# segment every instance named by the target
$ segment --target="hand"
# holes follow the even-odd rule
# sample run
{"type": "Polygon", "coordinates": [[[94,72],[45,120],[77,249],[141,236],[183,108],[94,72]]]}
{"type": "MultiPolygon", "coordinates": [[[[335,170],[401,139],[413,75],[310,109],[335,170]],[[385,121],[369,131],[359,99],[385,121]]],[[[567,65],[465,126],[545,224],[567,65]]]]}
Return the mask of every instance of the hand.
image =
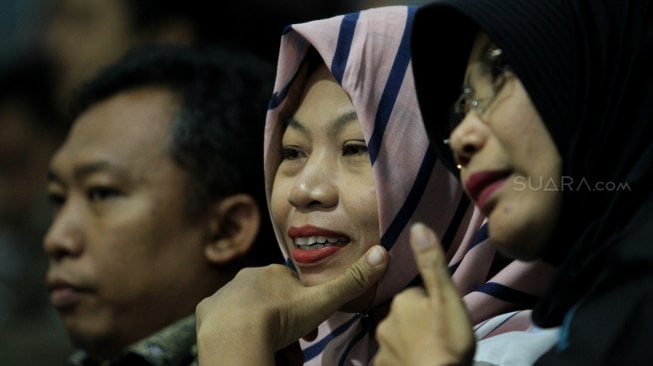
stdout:
{"type": "Polygon", "coordinates": [[[227,365],[242,364],[273,365],[273,353],[311,332],[323,321],[345,304],[361,295],[381,278],[385,270],[389,258],[387,252],[380,246],[374,246],[343,274],[331,281],[317,286],[306,287],[300,282],[296,273],[282,265],[272,265],[256,268],[247,268],[240,271],[235,278],[224,286],[213,295],[203,300],[196,309],[199,360],[202,365],[221,364],[227,365]]]}
{"type": "Polygon", "coordinates": [[[380,323],[376,334],[380,347],[375,359],[375,366],[391,365],[472,365],[475,343],[474,335],[467,312],[450,278],[446,265],[445,257],[440,243],[433,232],[423,224],[416,224],[411,227],[410,242],[426,289],[416,288],[408,289],[394,297],[389,315],[380,323]]]}

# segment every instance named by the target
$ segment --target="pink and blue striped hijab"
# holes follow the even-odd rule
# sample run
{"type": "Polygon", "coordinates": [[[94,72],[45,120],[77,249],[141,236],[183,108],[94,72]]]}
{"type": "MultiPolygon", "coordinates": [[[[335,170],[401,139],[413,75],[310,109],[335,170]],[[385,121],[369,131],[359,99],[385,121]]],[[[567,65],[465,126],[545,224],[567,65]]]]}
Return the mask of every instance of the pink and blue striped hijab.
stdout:
{"type": "MultiPolygon", "coordinates": [[[[410,224],[423,221],[437,232],[445,249],[453,279],[471,313],[474,324],[478,324],[496,315],[531,306],[548,282],[547,275],[536,265],[513,262],[489,279],[495,251],[488,241],[483,217],[465,196],[457,180],[437,158],[425,132],[417,102],[413,78],[409,37],[415,8],[394,5],[290,26],[283,32],[274,91],[267,115],[265,137],[265,161],[266,191],[269,199],[274,177],[281,160],[280,156],[283,121],[295,107],[297,91],[291,87],[302,75],[298,73],[308,50],[314,48],[351,99],[358,116],[367,143],[374,176],[379,214],[380,242],[390,252],[391,260],[387,272],[379,283],[373,309],[366,313],[356,314],[337,312],[319,326],[317,338],[312,342],[300,340],[306,365],[365,365],[371,363],[377,348],[373,333],[379,318],[374,315],[376,310],[382,313],[394,295],[412,284],[419,283],[418,271],[410,248],[408,235],[410,224]],[[529,273],[542,274],[542,278],[530,281],[529,273]]],[[[529,325],[528,316],[522,316],[512,329],[523,329],[529,325]]],[[[284,244],[280,246],[289,266],[293,265],[284,244]]],[[[281,244],[282,233],[275,227],[277,238],[281,244]]]]}

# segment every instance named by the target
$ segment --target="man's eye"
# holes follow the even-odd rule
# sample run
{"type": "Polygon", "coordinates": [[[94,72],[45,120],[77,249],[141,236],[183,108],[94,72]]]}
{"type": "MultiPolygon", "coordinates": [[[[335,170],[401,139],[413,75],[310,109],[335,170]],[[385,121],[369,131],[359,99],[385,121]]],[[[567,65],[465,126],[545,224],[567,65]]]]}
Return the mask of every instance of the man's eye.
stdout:
{"type": "Polygon", "coordinates": [[[100,201],[112,198],[120,195],[122,193],[116,189],[111,188],[107,187],[93,187],[88,190],[87,196],[90,201],[100,201]]]}
{"type": "Polygon", "coordinates": [[[346,143],[343,147],[343,156],[352,155],[363,155],[368,153],[368,149],[366,144],[363,142],[358,142],[354,143],[346,143]]]}
{"type": "Polygon", "coordinates": [[[58,208],[62,206],[65,202],[66,198],[63,194],[51,192],[48,192],[47,196],[48,200],[50,203],[54,208],[58,208]]]}
{"type": "Polygon", "coordinates": [[[292,146],[284,146],[281,151],[281,155],[283,160],[294,160],[299,158],[303,155],[300,149],[296,147],[292,146]]]}

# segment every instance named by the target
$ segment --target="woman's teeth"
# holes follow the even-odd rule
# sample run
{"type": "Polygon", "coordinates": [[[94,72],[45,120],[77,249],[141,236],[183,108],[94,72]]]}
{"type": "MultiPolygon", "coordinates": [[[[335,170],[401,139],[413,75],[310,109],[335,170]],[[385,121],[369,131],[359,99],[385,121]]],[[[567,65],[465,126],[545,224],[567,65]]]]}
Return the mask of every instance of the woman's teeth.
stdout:
{"type": "Polygon", "coordinates": [[[294,244],[298,247],[303,250],[314,250],[326,247],[332,245],[340,243],[345,243],[349,241],[349,239],[342,237],[337,238],[320,236],[313,236],[309,237],[298,237],[294,239],[294,244]]]}

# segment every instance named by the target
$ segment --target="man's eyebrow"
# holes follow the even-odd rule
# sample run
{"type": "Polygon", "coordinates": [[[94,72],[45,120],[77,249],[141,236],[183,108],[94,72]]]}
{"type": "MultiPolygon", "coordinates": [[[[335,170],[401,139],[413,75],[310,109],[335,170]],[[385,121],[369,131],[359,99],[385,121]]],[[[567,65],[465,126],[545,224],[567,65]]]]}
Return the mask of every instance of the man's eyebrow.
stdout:
{"type": "Polygon", "coordinates": [[[60,177],[51,169],[48,169],[47,176],[47,182],[50,183],[61,183],[62,181],[60,177]]]}
{"type": "Polygon", "coordinates": [[[126,177],[126,169],[122,166],[107,160],[94,161],[96,162],[86,163],[78,166],[73,169],[73,176],[75,180],[80,181],[89,176],[93,174],[100,173],[106,173],[116,175],[122,177],[126,177]]]}
{"type": "MultiPolygon", "coordinates": [[[[93,174],[101,172],[123,176],[125,175],[124,168],[105,160],[82,164],[73,168],[73,179],[76,181],[80,181],[93,174]]],[[[62,182],[62,180],[56,172],[51,169],[49,169],[47,178],[48,182],[62,182]]]]}

